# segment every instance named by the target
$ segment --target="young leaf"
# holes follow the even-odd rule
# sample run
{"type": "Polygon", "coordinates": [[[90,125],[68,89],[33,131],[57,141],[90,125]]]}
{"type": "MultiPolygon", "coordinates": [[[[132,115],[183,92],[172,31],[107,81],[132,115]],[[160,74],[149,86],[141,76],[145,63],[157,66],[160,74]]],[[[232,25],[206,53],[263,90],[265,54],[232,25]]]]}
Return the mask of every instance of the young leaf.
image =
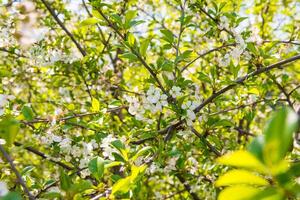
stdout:
{"type": "Polygon", "coordinates": [[[170,43],[173,43],[174,39],[173,33],[170,31],[166,29],[161,30],[159,31],[164,35],[163,38],[164,40],[170,43]]]}
{"type": "Polygon", "coordinates": [[[94,177],[95,177],[99,182],[102,177],[104,173],[104,161],[103,159],[99,157],[97,157],[93,158],[90,162],[89,161],[88,168],[94,177]]]}
{"type": "Polygon", "coordinates": [[[285,156],[290,147],[291,147],[293,138],[293,134],[297,129],[299,123],[297,114],[289,108],[283,108],[276,113],[269,122],[266,127],[264,132],[265,136],[265,145],[263,151],[264,159],[267,165],[275,165],[281,161],[285,156]]]}
{"type": "Polygon", "coordinates": [[[243,184],[256,185],[260,185],[264,186],[269,184],[267,180],[248,171],[244,170],[232,170],[219,177],[215,184],[217,187],[226,186],[237,184],[243,184]]]}
{"type": "Polygon", "coordinates": [[[113,195],[118,192],[123,193],[127,193],[129,191],[131,184],[131,178],[130,176],[119,180],[114,184],[112,188],[112,192],[111,195],[113,195]]]}
{"type": "Polygon", "coordinates": [[[99,19],[92,17],[90,18],[88,18],[82,21],[81,20],[80,26],[84,26],[97,24],[99,21],[99,19]]]}
{"type": "Polygon", "coordinates": [[[218,200],[241,200],[250,199],[261,191],[260,189],[251,186],[241,185],[238,185],[234,186],[228,187],[221,191],[221,192],[218,197],[218,200]]]}
{"type": "Polygon", "coordinates": [[[149,45],[150,41],[149,39],[146,39],[142,41],[140,47],[140,53],[144,58],[146,55],[147,49],[149,45]]]}
{"type": "Polygon", "coordinates": [[[135,38],[133,34],[132,33],[128,33],[127,39],[130,46],[134,46],[135,42],[135,38]]]}
{"type": "Polygon", "coordinates": [[[221,164],[233,166],[238,167],[246,168],[250,170],[256,170],[260,172],[265,172],[266,170],[263,164],[253,155],[247,151],[241,150],[239,150],[225,155],[217,159],[217,163],[218,162],[221,164]]]}
{"type": "Polygon", "coordinates": [[[22,111],[21,111],[26,120],[28,120],[29,121],[34,119],[34,114],[31,108],[27,106],[23,106],[22,111]]]}
{"type": "Polygon", "coordinates": [[[99,101],[95,98],[92,98],[92,111],[97,112],[100,110],[100,105],[99,101]]]}

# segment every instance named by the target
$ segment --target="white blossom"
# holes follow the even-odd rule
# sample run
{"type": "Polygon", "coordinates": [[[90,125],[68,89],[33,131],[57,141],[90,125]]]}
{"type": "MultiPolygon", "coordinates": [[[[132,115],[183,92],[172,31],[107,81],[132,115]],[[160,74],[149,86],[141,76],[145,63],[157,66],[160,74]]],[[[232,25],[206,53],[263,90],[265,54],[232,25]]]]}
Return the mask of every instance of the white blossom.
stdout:
{"type": "Polygon", "coordinates": [[[5,145],[6,144],[6,140],[5,139],[1,139],[0,137],[0,145],[5,145]]]}
{"type": "Polygon", "coordinates": [[[176,170],[176,163],[179,157],[174,157],[170,158],[167,162],[166,167],[165,165],[164,172],[167,173],[168,173],[173,170],[176,170]]]}
{"type": "Polygon", "coordinates": [[[5,106],[7,105],[9,101],[15,99],[15,97],[11,95],[0,94],[0,116],[3,115],[5,110],[5,106]]]}
{"type": "Polygon", "coordinates": [[[155,86],[150,86],[150,87],[146,94],[147,95],[147,99],[149,102],[154,104],[158,102],[160,98],[161,93],[159,89],[154,87],[155,86]]]}
{"type": "Polygon", "coordinates": [[[173,86],[170,91],[170,95],[171,94],[173,98],[175,98],[182,95],[181,90],[181,88],[177,86],[173,86]]]}
{"type": "Polygon", "coordinates": [[[187,101],[187,102],[182,104],[181,108],[185,110],[186,110],[186,114],[185,118],[188,126],[191,126],[193,122],[196,118],[196,114],[194,113],[194,109],[198,107],[201,104],[197,101],[187,101]]]}
{"type": "Polygon", "coordinates": [[[5,182],[1,181],[0,182],[0,197],[3,196],[5,196],[9,191],[7,187],[7,184],[5,182]]]}
{"type": "Polygon", "coordinates": [[[111,146],[111,142],[116,141],[114,140],[118,140],[111,134],[109,135],[103,139],[101,144],[100,146],[103,150],[102,156],[107,157],[111,160],[115,160],[114,156],[113,155],[114,152],[117,152],[117,150],[111,146]]]}

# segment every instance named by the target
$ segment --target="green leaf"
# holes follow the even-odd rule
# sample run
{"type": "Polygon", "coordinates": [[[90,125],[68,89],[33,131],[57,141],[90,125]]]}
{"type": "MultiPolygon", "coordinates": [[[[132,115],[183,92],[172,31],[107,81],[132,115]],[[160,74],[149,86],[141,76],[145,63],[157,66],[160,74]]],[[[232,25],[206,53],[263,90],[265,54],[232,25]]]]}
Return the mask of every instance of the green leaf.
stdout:
{"type": "Polygon", "coordinates": [[[197,73],[199,74],[198,77],[198,79],[202,81],[207,83],[211,83],[211,81],[209,77],[209,76],[202,72],[197,73]]]}
{"type": "Polygon", "coordinates": [[[2,138],[6,140],[6,145],[10,145],[13,144],[13,143],[16,138],[17,133],[19,132],[20,126],[19,122],[13,118],[9,116],[5,116],[0,122],[0,138],[2,138]]]}
{"type": "Polygon", "coordinates": [[[138,59],[136,55],[132,53],[125,53],[121,55],[120,54],[120,58],[124,58],[127,59],[132,62],[135,61],[139,60],[138,59]]]}
{"type": "Polygon", "coordinates": [[[96,157],[94,158],[89,162],[88,167],[93,176],[94,176],[99,182],[102,177],[104,173],[104,161],[103,159],[99,157],[96,157]]]}
{"type": "Polygon", "coordinates": [[[137,11],[135,10],[130,10],[126,12],[125,17],[125,23],[127,23],[128,24],[131,20],[135,18],[137,14],[137,11]]]}
{"type": "Polygon", "coordinates": [[[122,27],[123,26],[122,19],[119,15],[115,14],[112,14],[111,17],[118,25],[122,27]]]}
{"type": "Polygon", "coordinates": [[[263,154],[264,160],[267,165],[275,165],[279,163],[285,156],[288,151],[291,147],[293,138],[293,134],[297,129],[299,123],[297,114],[289,108],[283,108],[276,113],[269,122],[266,127],[264,132],[265,138],[265,145],[263,150],[263,154]]]}
{"type": "Polygon", "coordinates": [[[174,39],[173,33],[170,31],[166,29],[161,30],[159,31],[164,35],[163,38],[164,40],[170,43],[173,43],[174,39]]]}
{"type": "Polygon", "coordinates": [[[140,53],[144,58],[146,55],[147,49],[150,43],[150,40],[148,39],[146,39],[142,41],[140,47],[140,53]]]}
{"type": "Polygon", "coordinates": [[[96,98],[92,98],[92,111],[97,112],[99,112],[100,108],[100,104],[98,100],[96,98]]]}
{"type": "Polygon", "coordinates": [[[241,185],[238,185],[234,186],[228,187],[221,191],[218,197],[218,200],[245,200],[250,199],[258,193],[261,191],[257,188],[251,186],[241,185]]]}
{"type": "Polygon", "coordinates": [[[113,195],[118,192],[123,193],[127,193],[129,191],[131,184],[131,178],[130,176],[119,180],[114,184],[112,188],[112,192],[111,194],[113,195]]]}
{"type": "Polygon", "coordinates": [[[250,152],[258,159],[263,163],[264,162],[263,159],[263,153],[264,141],[264,137],[262,136],[256,136],[258,137],[254,138],[248,147],[248,151],[250,152]]]}
{"type": "Polygon", "coordinates": [[[92,17],[90,18],[88,18],[82,21],[81,20],[80,26],[85,26],[97,24],[99,21],[99,19],[92,17]]]}
{"type": "Polygon", "coordinates": [[[75,193],[79,193],[91,188],[93,187],[91,186],[93,186],[91,182],[87,180],[79,180],[79,182],[72,185],[70,189],[72,191],[75,193]]]}
{"type": "Polygon", "coordinates": [[[261,186],[269,185],[268,181],[263,178],[252,173],[248,171],[244,170],[233,170],[229,171],[225,174],[219,177],[215,184],[217,187],[226,186],[237,184],[241,184],[258,185],[263,185],[261,186]]]}
{"type": "Polygon", "coordinates": [[[72,182],[71,178],[62,170],[61,169],[60,176],[60,185],[62,190],[67,191],[71,188],[72,182]]]}
{"type": "Polygon", "coordinates": [[[1,200],[22,200],[21,196],[17,193],[15,192],[9,192],[9,193],[2,197],[0,197],[1,200]]]}
{"type": "Polygon", "coordinates": [[[240,151],[235,151],[231,153],[225,155],[217,159],[217,163],[218,162],[221,164],[233,166],[238,167],[246,168],[250,170],[256,170],[260,172],[266,172],[266,170],[263,164],[253,155],[250,152],[242,150],[238,150],[240,151]]]}
{"type": "Polygon", "coordinates": [[[21,111],[26,120],[30,121],[34,119],[34,114],[31,108],[27,106],[23,106],[22,110],[21,111]]]}
{"type": "Polygon", "coordinates": [[[222,119],[218,121],[211,126],[216,127],[221,126],[225,127],[229,127],[234,125],[232,122],[226,119],[222,119]]]}
{"type": "Polygon", "coordinates": [[[137,152],[132,158],[133,161],[135,161],[139,156],[144,155],[144,154],[150,152],[148,151],[152,150],[152,147],[146,146],[148,147],[144,147],[137,152]]]}
{"type": "Polygon", "coordinates": [[[133,34],[132,33],[128,33],[127,39],[130,46],[134,46],[135,42],[135,38],[133,34]]]}

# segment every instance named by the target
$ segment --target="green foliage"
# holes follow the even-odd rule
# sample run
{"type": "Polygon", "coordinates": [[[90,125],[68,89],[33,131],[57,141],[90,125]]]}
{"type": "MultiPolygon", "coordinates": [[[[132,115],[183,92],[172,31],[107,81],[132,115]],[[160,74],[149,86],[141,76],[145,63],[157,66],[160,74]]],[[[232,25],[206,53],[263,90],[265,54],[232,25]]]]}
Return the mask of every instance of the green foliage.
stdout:
{"type": "Polygon", "coordinates": [[[219,196],[219,199],[262,199],[266,198],[273,199],[281,199],[294,197],[299,197],[300,193],[299,192],[300,185],[293,180],[299,176],[299,164],[288,164],[285,157],[292,143],[291,143],[293,136],[299,125],[299,118],[293,111],[287,108],[283,108],[276,112],[266,126],[262,137],[259,137],[253,140],[249,147],[248,151],[244,150],[236,151],[218,158],[218,162],[222,164],[249,169],[247,170],[237,169],[226,172],[225,174],[218,178],[215,184],[217,187],[230,186],[222,191],[219,196]],[[249,171],[259,172],[263,174],[265,178],[257,175],[249,171]],[[242,194],[233,197],[232,193],[242,194]],[[261,187],[254,187],[248,185],[252,185],[263,186],[261,187]]]}
{"type": "Polygon", "coordinates": [[[61,1],[57,0],[25,1],[0,0],[0,145],[0,198],[11,199],[27,199],[32,195],[36,199],[71,199],[75,200],[98,199],[226,199],[300,199],[299,130],[300,75],[299,70],[300,57],[299,4],[297,0],[252,1],[198,0],[105,0],[61,1]]]}

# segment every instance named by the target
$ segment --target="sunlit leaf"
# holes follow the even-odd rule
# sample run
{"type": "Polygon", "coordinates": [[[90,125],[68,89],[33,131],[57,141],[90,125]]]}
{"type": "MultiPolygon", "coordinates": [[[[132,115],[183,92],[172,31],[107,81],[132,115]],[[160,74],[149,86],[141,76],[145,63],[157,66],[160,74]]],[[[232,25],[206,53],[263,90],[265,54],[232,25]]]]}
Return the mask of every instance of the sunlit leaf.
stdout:
{"type": "Polygon", "coordinates": [[[232,170],[219,177],[215,184],[217,187],[224,186],[232,185],[237,184],[241,184],[260,185],[267,185],[269,184],[267,180],[251,172],[244,170],[232,170]]]}

